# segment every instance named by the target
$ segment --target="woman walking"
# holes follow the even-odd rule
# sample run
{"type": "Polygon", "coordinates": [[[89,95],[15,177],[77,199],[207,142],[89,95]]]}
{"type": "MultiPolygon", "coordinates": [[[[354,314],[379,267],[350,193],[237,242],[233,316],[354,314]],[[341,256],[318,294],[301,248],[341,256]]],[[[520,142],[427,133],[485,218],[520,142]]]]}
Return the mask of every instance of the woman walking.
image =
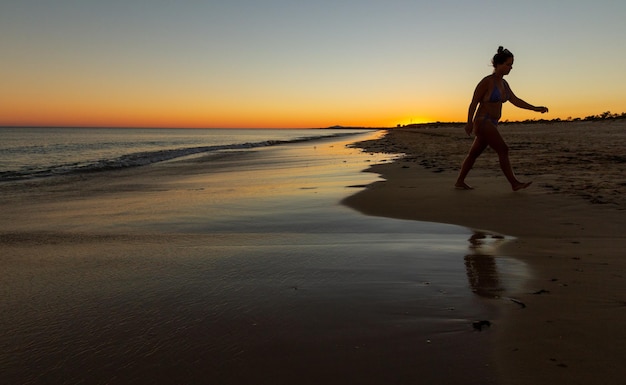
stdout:
{"type": "Polygon", "coordinates": [[[509,50],[499,47],[492,60],[494,70],[492,74],[482,79],[476,87],[468,112],[468,118],[465,130],[468,135],[475,134],[475,138],[467,156],[463,162],[455,187],[459,189],[473,189],[464,181],[477,159],[488,146],[492,148],[498,154],[500,166],[514,192],[527,187],[533,182],[522,182],[517,179],[511,167],[508,153],[509,149],[499,132],[497,126],[501,115],[503,102],[509,101],[517,107],[543,113],[548,112],[548,108],[542,106],[536,107],[517,97],[513,92],[503,77],[509,74],[513,66],[514,56],[509,50]]]}

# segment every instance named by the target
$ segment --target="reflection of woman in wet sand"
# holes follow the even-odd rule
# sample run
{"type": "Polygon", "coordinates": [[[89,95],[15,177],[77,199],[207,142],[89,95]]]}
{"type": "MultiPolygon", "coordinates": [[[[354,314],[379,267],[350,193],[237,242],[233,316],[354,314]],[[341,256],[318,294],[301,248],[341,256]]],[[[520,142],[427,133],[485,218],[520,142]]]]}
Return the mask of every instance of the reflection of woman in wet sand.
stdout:
{"type": "Polygon", "coordinates": [[[475,90],[468,112],[468,120],[465,130],[468,135],[474,132],[475,138],[467,156],[463,162],[461,170],[455,185],[456,189],[472,189],[472,187],[465,183],[465,178],[473,166],[475,161],[488,146],[495,150],[498,155],[501,168],[514,191],[528,187],[532,182],[522,182],[517,179],[511,167],[508,154],[509,149],[497,129],[498,122],[501,116],[502,104],[507,101],[520,108],[527,109],[543,113],[548,112],[548,107],[535,107],[519,98],[513,93],[507,82],[503,79],[504,75],[508,75],[512,68],[514,58],[512,53],[500,46],[497,53],[492,60],[494,72],[480,81],[475,90]]]}
{"type": "MultiPolygon", "coordinates": [[[[469,282],[471,288],[474,293],[480,296],[490,298],[498,298],[502,290],[498,275],[498,271],[494,256],[488,252],[486,244],[487,235],[481,232],[477,232],[469,239],[471,254],[465,255],[465,262],[466,272],[469,282]]],[[[505,239],[496,239],[496,244],[505,239]]]]}

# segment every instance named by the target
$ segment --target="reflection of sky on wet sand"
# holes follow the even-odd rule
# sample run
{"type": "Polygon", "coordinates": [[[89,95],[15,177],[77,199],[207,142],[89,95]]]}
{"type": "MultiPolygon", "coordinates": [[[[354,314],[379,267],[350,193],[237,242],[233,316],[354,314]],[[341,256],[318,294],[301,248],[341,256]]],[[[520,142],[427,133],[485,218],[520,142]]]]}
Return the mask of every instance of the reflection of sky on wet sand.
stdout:
{"type": "MultiPolygon", "coordinates": [[[[268,230],[268,223],[250,226],[238,233],[239,221],[221,223],[221,232],[206,234],[99,236],[39,235],[30,240],[40,243],[36,249],[14,245],[9,248],[14,259],[4,263],[7,284],[13,288],[1,301],[4,312],[0,317],[7,333],[0,341],[10,355],[0,353],[0,359],[10,378],[18,378],[21,367],[29,379],[58,381],[62,379],[94,381],[117,378],[160,383],[180,378],[191,383],[207,380],[223,383],[268,383],[274,374],[302,384],[333,383],[335,376],[353,376],[356,371],[364,384],[384,383],[391,370],[409,378],[422,379],[441,375],[427,370],[441,365],[459,374],[468,360],[472,369],[485,367],[479,351],[488,347],[486,336],[476,336],[471,325],[474,320],[493,319],[494,311],[469,290],[463,257],[469,232],[460,227],[364,217],[347,210],[336,212],[342,219],[319,216],[328,222],[293,222],[291,229],[268,230]],[[450,350],[457,355],[469,350],[468,359],[450,359],[450,350]],[[363,361],[377,363],[363,368],[363,361]]],[[[280,216],[257,218],[274,223],[280,216]]]]}
{"type": "MultiPolygon", "coordinates": [[[[489,252],[501,241],[488,235],[481,240],[463,227],[365,216],[340,204],[340,199],[356,189],[349,186],[371,183],[378,175],[359,172],[380,158],[330,142],[311,145],[280,147],[222,157],[218,163],[199,157],[101,180],[94,178],[80,190],[80,199],[48,200],[35,226],[39,231],[18,231],[3,239],[3,288],[1,324],[6,326],[0,345],[7,347],[0,360],[11,378],[94,382],[117,378],[160,382],[266,383],[276,374],[295,383],[330,383],[340,376],[352,376],[358,371],[362,383],[386,383],[390,372],[421,380],[440,376],[426,369],[444,365],[453,374],[485,367],[479,352],[488,348],[484,336],[476,337],[471,322],[495,315],[490,303],[473,294],[508,288],[520,264],[489,252]],[[472,351],[466,358],[450,360],[450,352],[472,351]],[[468,255],[468,236],[472,239],[468,255]]],[[[65,198],[77,196],[72,186],[66,186],[65,198]]]]}

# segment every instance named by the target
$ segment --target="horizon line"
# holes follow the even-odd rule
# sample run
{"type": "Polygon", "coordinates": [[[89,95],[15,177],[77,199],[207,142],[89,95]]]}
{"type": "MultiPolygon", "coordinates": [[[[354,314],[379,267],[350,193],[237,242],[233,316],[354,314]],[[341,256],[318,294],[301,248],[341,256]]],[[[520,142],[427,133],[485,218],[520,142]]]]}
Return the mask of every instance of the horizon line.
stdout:
{"type": "MultiPolygon", "coordinates": [[[[466,122],[456,121],[447,122],[445,121],[431,121],[429,122],[402,124],[398,124],[395,126],[381,126],[377,127],[367,126],[351,126],[337,125],[322,127],[208,127],[162,126],[135,126],[113,125],[109,126],[105,125],[6,125],[0,125],[0,128],[68,128],[103,129],[184,129],[213,129],[254,130],[264,130],[301,129],[305,130],[312,129],[370,129],[374,130],[435,125],[455,125],[466,124],[466,122]]],[[[566,119],[557,118],[549,119],[545,119],[505,120],[499,122],[500,124],[523,123],[560,122],[594,121],[601,120],[607,120],[626,119],[626,111],[620,114],[607,111],[601,114],[592,115],[582,118],[578,117],[574,118],[570,117],[566,119]]]]}

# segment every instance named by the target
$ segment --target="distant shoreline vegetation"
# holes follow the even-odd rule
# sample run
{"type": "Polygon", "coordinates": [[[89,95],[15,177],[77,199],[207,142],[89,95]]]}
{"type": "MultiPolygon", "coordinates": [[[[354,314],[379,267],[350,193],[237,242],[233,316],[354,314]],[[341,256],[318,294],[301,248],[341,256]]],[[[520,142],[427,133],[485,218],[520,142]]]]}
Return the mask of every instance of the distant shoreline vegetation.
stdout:
{"type": "MultiPolygon", "coordinates": [[[[626,112],[619,113],[611,113],[610,110],[597,115],[591,115],[584,118],[575,118],[569,117],[566,119],[557,118],[549,120],[547,119],[529,119],[521,121],[513,121],[505,120],[500,122],[500,124],[518,124],[541,123],[550,123],[573,122],[579,122],[586,121],[584,122],[609,121],[626,119],[626,112]]],[[[457,125],[461,126],[467,124],[464,122],[438,122],[422,123],[417,123],[405,125],[398,124],[395,128],[427,127],[437,127],[441,125],[457,125]]]]}

